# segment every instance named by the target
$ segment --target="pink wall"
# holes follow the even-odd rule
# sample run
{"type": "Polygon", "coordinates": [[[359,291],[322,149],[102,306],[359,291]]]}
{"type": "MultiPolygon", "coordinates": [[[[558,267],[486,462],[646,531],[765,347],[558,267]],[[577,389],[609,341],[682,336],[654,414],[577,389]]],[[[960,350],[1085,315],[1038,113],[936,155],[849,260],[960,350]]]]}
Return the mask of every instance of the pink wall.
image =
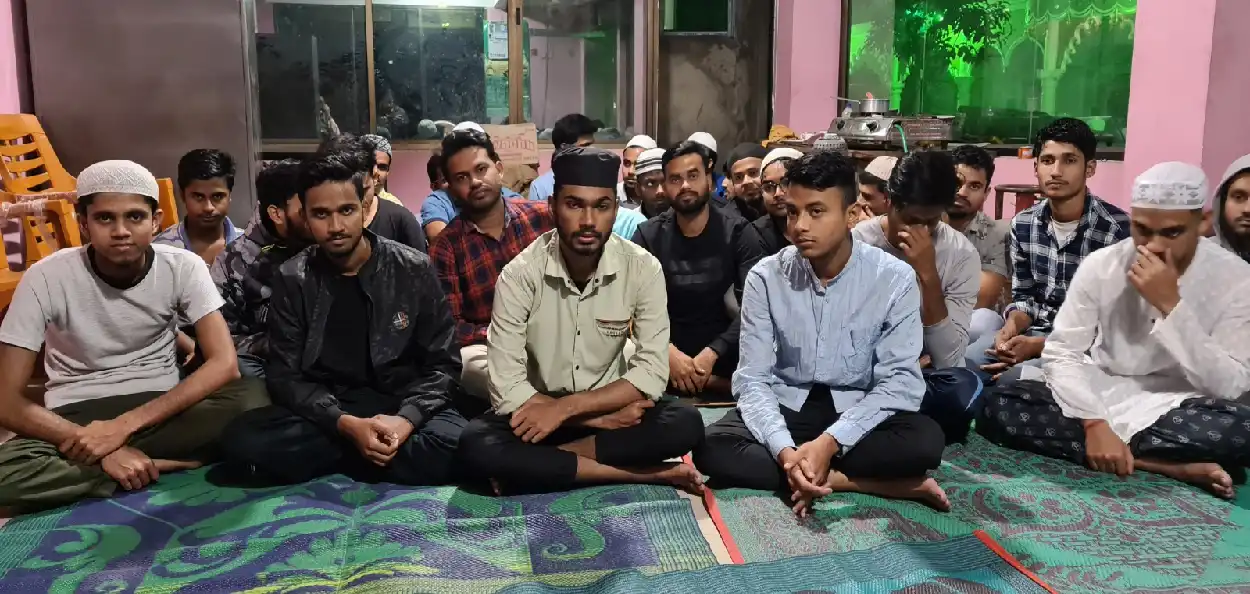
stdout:
{"type": "Polygon", "coordinates": [[[777,0],[774,69],[774,122],[787,125],[797,131],[826,130],[837,112],[836,99],[840,85],[841,41],[840,35],[842,14],[841,2],[833,0],[777,0]]]}
{"type": "Polygon", "coordinates": [[[1201,164],[1212,181],[1213,188],[1220,183],[1218,179],[1232,161],[1250,152],[1250,119],[1246,115],[1245,99],[1250,96],[1250,70],[1246,66],[1246,58],[1250,56],[1250,38],[1244,34],[1245,23],[1250,23],[1250,3],[1243,0],[1222,0],[1217,6],[1213,27],[1209,90],[1207,94],[1205,137],[1201,164]]]}

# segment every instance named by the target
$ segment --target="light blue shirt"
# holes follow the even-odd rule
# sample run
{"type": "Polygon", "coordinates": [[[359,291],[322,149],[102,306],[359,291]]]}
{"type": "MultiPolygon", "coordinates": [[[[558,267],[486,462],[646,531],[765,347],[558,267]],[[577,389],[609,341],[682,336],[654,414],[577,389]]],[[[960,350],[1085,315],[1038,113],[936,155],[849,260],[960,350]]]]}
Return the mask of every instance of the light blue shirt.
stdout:
{"type": "MultiPolygon", "coordinates": [[[[191,242],[185,231],[185,219],[177,224],[162,231],[155,236],[152,241],[156,243],[185,249],[189,249],[191,242]]],[[[236,227],[227,215],[223,221],[223,235],[225,245],[229,245],[243,235],[244,231],[236,227]]]]}
{"type": "Polygon", "coordinates": [[[825,431],[837,440],[843,454],[856,445],[866,434],[898,411],[918,411],[926,390],[918,361],[922,353],[923,329],[920,314],[921,300],[913,268],[879,249],[854,240],[852,256],[843,271],[825,287],[794,245],[760,261],[748,274],[743,295],[739,366],[732,378],[732,388],[742,419],[753,435],[776,457],[784,448],[796,446],[778,406],[800,411],[814,384],[829,386],[839,418],[825,431]]]}
{"type": "MultiPolygon", "coordinates": [[[[450,196],[443,190],[435,190],[422,203],[420,213],[420,224],[425,225],[431,222],[439,221],[448,224],[458,216],[459,210],[450,196]]],[[[502,190],[503,198],[507,201],[521,196],[506,186],[502,190]]]]}
{"type": "Polygon", "coordinates": [[[639,225],[646,221],[646,217],[636,210],[632,210],[619,206],[612,230],[614,234],[631,241],[639,225]]]}
{"type": "Polygon", "coordinates": [[[546,201],[554,192],[554,175],[553,171],[548,171],[538,177],[531,183],[529,191],[529,199],[533,201],[546,201]]]}

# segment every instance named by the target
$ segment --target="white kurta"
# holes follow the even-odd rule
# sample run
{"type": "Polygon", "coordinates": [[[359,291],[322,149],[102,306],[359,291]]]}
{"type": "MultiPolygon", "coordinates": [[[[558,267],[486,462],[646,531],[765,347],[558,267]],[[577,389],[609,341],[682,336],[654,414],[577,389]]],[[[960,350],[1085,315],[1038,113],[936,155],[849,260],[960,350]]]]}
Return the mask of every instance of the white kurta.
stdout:
{"type": "Polygon", "coordinates": [[[1237,399],[1250,393],[1250,264],[1206,238],[1201,240],[1192,263],[1180,279],[1181,301],[1166,318],[1145,300],[1126,277],[1136,258],[1136,248],[1131,238],[1090,254],[1079,266],[1044,348],[1042,363],[1047,383],[1064,414],[1075,419],[1104,419],[1125,443],[1186,399],[1198,397],[1237,399]]]}

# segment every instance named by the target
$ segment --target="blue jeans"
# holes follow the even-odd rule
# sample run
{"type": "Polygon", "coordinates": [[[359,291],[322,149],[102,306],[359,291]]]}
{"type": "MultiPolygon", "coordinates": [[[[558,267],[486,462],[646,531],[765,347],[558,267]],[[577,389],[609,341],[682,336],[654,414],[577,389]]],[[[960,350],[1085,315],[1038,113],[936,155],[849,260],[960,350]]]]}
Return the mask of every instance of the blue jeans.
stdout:
{"type": "Polygon", "coordinates": [[[945,434],[946,444],[962,442],[966,438],[970,425],[976,414],[984,384],[977,374],[966,368],[955,367],[943,369],[923,369],[922,373],[927,389],[919,411],[936,421],[945,434]]]}
{"type": "MultiPolygon", "coordinates": [[[[1008,386],[1013,384],[1021,379],[1022,367],[1040,368],[1041,359],[1033,359],[1020,363],[1004,371],[996,383],[991,379],[993,375],[981,370],[981,366],[999,362],[996,358],[986,354],[986,351],[995,348],[997,332],[982,336],[968,347],[965,357],[968,368],[975,372],[985,385],[1008,386]]],[[[1048,333],[1033,330],[1029,330],[1023,335],[1033,337],[1046,337],[1048,333]]],[[[1041,369],[1036,369],[1031,378],[1027,376],[1023,379],[1037,379],[1041,369]]]]}
{"type": "Polygon", "coordinates": [[[238,354],[237,357],[239,371],[242,377],[249,377],[263,379],[265,378],[265,360],[257,356],[250,354],[238,354]]]}

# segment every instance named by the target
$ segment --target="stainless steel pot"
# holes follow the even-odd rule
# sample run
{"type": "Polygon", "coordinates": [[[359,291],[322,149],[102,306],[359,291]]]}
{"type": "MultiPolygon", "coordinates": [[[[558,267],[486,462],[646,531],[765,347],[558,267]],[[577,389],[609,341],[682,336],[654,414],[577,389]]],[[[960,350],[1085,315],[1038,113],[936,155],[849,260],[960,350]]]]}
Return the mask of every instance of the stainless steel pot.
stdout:
{"type": "Polygon", "coordinates": [[[860,114],[869,115],[890,113],[891,109],[889,99],[873,98],[859,100],[858,110],[860,114]]]}

